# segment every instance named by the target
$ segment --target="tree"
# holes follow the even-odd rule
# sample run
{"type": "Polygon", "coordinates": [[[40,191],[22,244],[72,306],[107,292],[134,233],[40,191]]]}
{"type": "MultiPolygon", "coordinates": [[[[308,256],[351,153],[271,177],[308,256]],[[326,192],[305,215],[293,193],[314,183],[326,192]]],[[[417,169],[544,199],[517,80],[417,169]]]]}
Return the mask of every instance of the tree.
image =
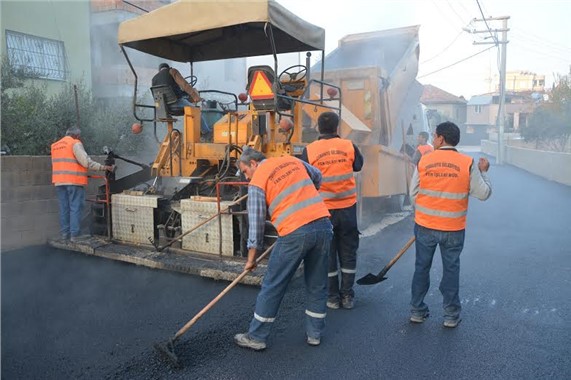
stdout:
{"type": "Polygon", "coordinates": [[[552,89],[550,101],[540,106],[534,111],[529,120],[527,125],[521,126],[521,132],[522,136],[526,141],[535,142],[537,148],[542,147],[557,151],[564,151],[569,142],[571,135],[571,84],[569,76],[559,76],[552,89]]]}
{"type": "MultiPolygon", "coordinates": [[[[63,136],[68,127],[78,123],[75,103],[74,84],[66,83],[60,92],[52,96],[47,96],[45,86],[38,85],[34,78],[33,72],[17,70],[10,65],[5,57],[2,61],[1,78],[1,120],[2,146],[9,148],[10,154],[21,155],[49,155],[51,144],[63,136]]],[[[144,142],[142,135],[132,135],[131,126],[135,120],[130,112],[129,101],[121,99],[108,103],[93,98],[91,91],[82,83],[78,83],[77,89],[79,112],[79,125],[82,131],[82,140],[87,151],[92,154],[100,154],[104,145],[110,146],[122,154],[134,154],[144,142]]]]}

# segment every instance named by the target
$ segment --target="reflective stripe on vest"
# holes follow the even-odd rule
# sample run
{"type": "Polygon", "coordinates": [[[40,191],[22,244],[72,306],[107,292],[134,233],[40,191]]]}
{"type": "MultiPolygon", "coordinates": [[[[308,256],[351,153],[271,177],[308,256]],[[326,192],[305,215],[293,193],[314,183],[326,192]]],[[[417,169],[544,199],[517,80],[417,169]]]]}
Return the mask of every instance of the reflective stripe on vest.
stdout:
{"type": "Polygon", "coordinates": [[[458,231],[465,228],[468,203],[470,180],[470,171],[473,159],[454,150],[440,149],[422,157],[418,165],[420,187],[415,206],[415,222],[420,225],[432,229],[446,231],[458,231]]]}
{"type": "Polygon", "coordinates": [[[288,156],[283,157],[269,158],[260,163],[249,184],[263,189],[266,195],[266,202],[272,223],[277,229],[279,236],[287,235],[304,225],[321,218],[330,216],[328,211],[320,196],[308,175],[304,165],[299,159],[288,156]]]}
{"type": "Polygon", "coordinates": [[[88,181],[87,175],[88,170],[77,161],[73,152],[73,145],[80,142],[80,141],[68,136],[67,136],[51,145],[52,167],[52,183],[57,184],[62,183],[66,184],[87,185],[88,181]]]}
{"type": "Polygon", "coordinates": [[[350,207],[356,203],[357,199],[357,194],[353,170],[353,165],[355,157],[354,147],[352,142],[348,140],[339,138],[317,140],[306,147],[308,158],[308,162],[319,169],[323,175],[321,187],[319,191],[328,209],[337,209],[350,207]]]}

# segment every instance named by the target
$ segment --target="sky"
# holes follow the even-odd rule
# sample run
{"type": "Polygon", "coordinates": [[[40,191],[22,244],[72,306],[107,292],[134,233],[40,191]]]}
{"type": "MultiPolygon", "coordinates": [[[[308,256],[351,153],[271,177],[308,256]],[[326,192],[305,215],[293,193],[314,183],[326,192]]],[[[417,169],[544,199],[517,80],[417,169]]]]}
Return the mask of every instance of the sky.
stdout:
{"type": "MultiPolygon", "coordinates": [[[[499,48],[493,47],[489,50],[448,68],[444,68],[494,45],[473,45],[474,41],[490,42],[489,33],[470,34],[462,28],[486,30],[485,22],[472,22],[475,18],[482,19],[477,0],[339,0],[335,1],[319,0],[276,0],[300,18],[326,29],[326,54],[335,49],[339,39],[349,34],[383,30],[420,24],[420,68],[417,78],[423,84],[432,84],[457,96],[461,95],[468,99],[474,95],[490,92],[492,84],[491,79],[499,75],[499,48]]],[[[510,16],[508,22],[507,71],[529,71],[545,76],[546,86],[550,87],[557,74],[569,74],[571,67],[571,0],[478,0],[484,15],[490,17],[510,16]]],[[[501,21],[488,22],[490,29],[501,29],[501,21]]]]}

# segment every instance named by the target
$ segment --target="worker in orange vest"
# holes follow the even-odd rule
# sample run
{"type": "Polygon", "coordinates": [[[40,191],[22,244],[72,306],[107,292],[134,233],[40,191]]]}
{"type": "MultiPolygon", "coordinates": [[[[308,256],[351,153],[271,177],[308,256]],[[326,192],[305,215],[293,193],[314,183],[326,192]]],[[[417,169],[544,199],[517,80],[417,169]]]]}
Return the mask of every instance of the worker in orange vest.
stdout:
{"type": "Polygon", "coordinates": [[[433,151],[434,150],[433,146],[428,143],[429,134],[423,131],[418,134],[417,139],[418,144],[412,159],[413,164],[416,166],[420,160],[421,157],[433,151]]]}
{"type": "Polygon", "coordinates": [[[460,321],[459,275],[460,267],[460,257],[464,244],[468,199],[470,195],[482,200],[487,200],[492,193],[491,183],[486,174],[489,168],[488,159],[480,158],[477,166],[472,157],[460,153],[454,148],[460,142],[460,130],[453,122],[444,122],[437,126],[433,140],[435,151],[427,155],[422,156],[412,177],[410,195],[415,211],[416,262],[411,291],[411,322],[421,323],[429,316],[429,309],[424,300],[430,285],[430,271],[435,250],[439,245],[443,264],[443,273],[439,288],[443,296],[444,318],[444,327],[455,328],[460,321]]]}
{"type": "Polygon", "coordinates": [[[329,290],[327,306],[332,309],[337,309],[341,306],[345,309],[352,309],[354,305],[354,292],[353,288],[356,272],[357,250],[359,246],[359,236],[356,207],[357,199],[356,185],[353,173],[361,171],[363,164],[363,158],[358,148],[349,140],[340,138],[337,132],[339,121],[338,115],[333,112],[323,112],[318,119],[318,128],[320,135],[318,139],[307,146],[302,152],[301,159],[318,168],[323,175],[322,184],[319,190],[330,213],[334,233],[329,256],[329,290]]]}
{"type": "Polygon", "coordinates": [[[82,213],[85,196],[85,187],[88,183],[88,170],[105,171],[113,171],[113,166],[102,165],[92,160],[87,154],[80,139],[81,132],[79,128],[75,127],[71,127],[66,131],[66,136],[51,145],[52,175],[52,182],[55,186],[59,202],[60,232],[61,239],[75,241],[80,234],[82,213]]]}
{"type": "Polygon", "coordinates": [[[266,215],[268,214],[278,233],[278,238],[271,254],[261,288],[256,301],[255,310],[248,332],[235,335],[234,340],[239,346],[257,350],[265,350],[267,339],[288,285],[299,266],[303,261],[306,288],[308,296],[306,304],[305,317],[306,340],[309,345],[316,346],[320,344],[326,316],[328,252],[332,235],[332,226],[329,220],[329,213],[317,190],[321,182],[321,173],[315,168],[292,156],[276,157],[266,159],[262,153],[250,148],[245,148],[239,159],[240,170],[249,181],[247,206],[249,223],[248,248],[248,256],[245,271],[256,267],[255,255],[263,246],[266,215]]]}

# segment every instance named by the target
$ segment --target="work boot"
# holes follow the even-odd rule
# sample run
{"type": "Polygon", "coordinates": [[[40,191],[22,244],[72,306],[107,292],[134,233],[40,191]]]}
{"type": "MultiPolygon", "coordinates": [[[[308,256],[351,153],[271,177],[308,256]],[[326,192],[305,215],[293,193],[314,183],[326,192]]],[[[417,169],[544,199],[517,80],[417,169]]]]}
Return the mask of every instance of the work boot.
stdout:
{"type": "Polygon", "coordinates": [[[417,323],[423,323],[429,316],[429,314],[427,313],[423,315],[413,314],[410,317],[410,322],[417,323]]]}
{"type": "Polygon", "coordinates": [[[249,348],[256,351],[264,350],[266,348],[266,344],[264,342],[260,342],[252,339],[247,332],[242,334],[235,334],[234,339],[235,343],[241,347],[249,348]]]}
{"type": "Polygon", "coordinates": [[[333,310],[339,309],[340,305],[339,299],[333,298],[329,298],[326,304],[329,309],[335,309],[333,310]]]}
{"type": "Polygon", "coordinates": [[[456,319],[445,319],[443,325],[444,327],[451,328],[456,328],[461,321],[460,317],[456,319]]]}
{"type": "Polygon", "coordinates": [[[341,302],[341,306],[345,309],[352,309],[354,306],[354,299],[352,296],[346,295],[348,296],[343,296],[341,302]]]}
{"type": "Polygon", "coordinates": [[[312,346],[316,346],[320,345],[320,338],[316,338],[307,336],[307,340],[306,340],[308,345],[312,346]]]}

